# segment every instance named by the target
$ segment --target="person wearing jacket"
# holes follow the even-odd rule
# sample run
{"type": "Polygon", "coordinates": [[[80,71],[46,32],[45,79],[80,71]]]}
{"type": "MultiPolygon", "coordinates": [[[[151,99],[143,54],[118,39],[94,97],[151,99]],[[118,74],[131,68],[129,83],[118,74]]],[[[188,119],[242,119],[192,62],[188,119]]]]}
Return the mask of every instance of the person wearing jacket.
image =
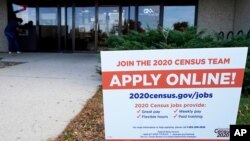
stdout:
{"type": "Polygon", "coordinates": [[[19,25],[24,21],[20,18],[14,18],[16,19],[11,19],[8,23],[4,31],[6,38],[7,36],[8,43],[8,47],[9,53],[10,55],[13,51],[17,51],[18,55],[20,52],[20,47],[17,40],[17,33],[21,31],[21,29],[19,29],[19,25]]]}

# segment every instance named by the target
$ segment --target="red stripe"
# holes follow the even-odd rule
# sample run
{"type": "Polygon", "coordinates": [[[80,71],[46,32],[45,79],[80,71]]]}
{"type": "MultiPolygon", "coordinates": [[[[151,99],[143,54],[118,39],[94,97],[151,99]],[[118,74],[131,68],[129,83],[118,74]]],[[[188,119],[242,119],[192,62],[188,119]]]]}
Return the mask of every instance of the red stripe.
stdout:
{"type": "MultiPolygon", "coordinates": [[[[103,85],[103,89],[144,89],[165,88],[220,88],[241,87],[243,82],[244,74],[244,69],[205,69],[201,70],[164,70],[142,71],[125,71],[107,72],[103,72],[102,75],[103,85]],[[145,76],[146,79],[142,78],[142,79],[148,83],[152,83],[152,85],[146,85],[145,87],[145,83],[141,82],[139,82],[133,85],[132,81],[123,85],[119,86],[120,85],[110,85],[114,76],[118,76],[117,77],[122,84],[122,79],[124,75],[131,76],[135,75],[140,76],[146,75],[145,76]],[[180,84],[179,82],[173,85],[169,85],[166,81],[166,78],[170,76],[170,74],[173,74],[179,77],[180,75],[184,76],[188,76],[191,75],[190,80],[192,80],[190,85],[185,82],[186,83],[180,84]],[[207,84],[207,81],[203,82],[201,81],[203,81],[203,78],[208,79],[207,77],[208,73],[211,76],[215,76],[219,75],[219,83],[217,84],[213,83],[215,81],[209,81],[212,82],[211,84],[207,84]],[[221,74],[225,74],[228,79],[229,84],[222,84],[220,78],[224,76],[221,74]],[[152,75],[156,76],[160,74],[161,75],[155,86],[153,83],[153,78],[150,76],[152,75]],[[194,84],[192,78],[196,82],[201,82],[203,84],[194,84]],[[233,76],[235,73],[235,77],[233,76]],[[226,75],[228,74],[231,76],[226,75]],[[234,83],[231,82],[234,81],[234,83]]],[[[170,81],[174,82],[174,77],[170,81]]]]}

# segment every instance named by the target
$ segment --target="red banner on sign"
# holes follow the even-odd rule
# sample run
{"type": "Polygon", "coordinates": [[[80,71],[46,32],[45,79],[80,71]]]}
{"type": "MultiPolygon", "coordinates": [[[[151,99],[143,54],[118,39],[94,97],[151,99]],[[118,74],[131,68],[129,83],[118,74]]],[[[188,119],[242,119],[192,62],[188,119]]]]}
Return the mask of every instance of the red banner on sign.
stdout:
{"type": "Polygon", "coordinates": [[[241,87],[243,82],[244,74],[244,69],[205,69],[201,70],[164,70],[142,71],[126,71],[104,72],[102,73],[103,85],[103,89],[143,89],[166,88],[222,88],[237,87],[241,87]]]}

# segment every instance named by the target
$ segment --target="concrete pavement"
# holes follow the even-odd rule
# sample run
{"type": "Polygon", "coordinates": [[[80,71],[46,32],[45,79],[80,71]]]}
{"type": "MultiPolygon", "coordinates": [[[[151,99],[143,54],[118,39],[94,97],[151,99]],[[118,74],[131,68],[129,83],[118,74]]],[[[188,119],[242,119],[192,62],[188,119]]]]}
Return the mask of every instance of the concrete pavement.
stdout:
{"type": "Polygon", "coordinates": [[[24,53],[19,55],[15,54],[11,55],[5,54],[0,54],[0,58],[2,57],[4,61],[26,62],[23,64],[0,69],[0,140],[7,141],[46,141],[54,138],[63,131],[63,130],[74,116],[77,115],[84,106],[87,100],[92,97],[97,89],[97,87],[100,83],[100,77],[96,72],[96,67],[98,64],[98,59],[97,55],[91,54],[72,54],[50,53],[24,53]]]}

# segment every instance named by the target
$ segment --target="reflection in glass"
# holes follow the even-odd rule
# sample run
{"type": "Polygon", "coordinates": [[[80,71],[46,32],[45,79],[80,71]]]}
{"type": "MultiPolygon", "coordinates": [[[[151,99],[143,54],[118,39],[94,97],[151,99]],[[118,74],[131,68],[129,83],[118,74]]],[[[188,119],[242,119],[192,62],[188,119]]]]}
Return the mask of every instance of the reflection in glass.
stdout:
{"type": "Polygon", "coordinates": [[[75,49],[78,50],[92,50],[94,47],[94,38],[95,16],[95,11],[94,7],[76,7],[75,12],[76,16],[75,14],[76,21],[75,19],[75,31],[76,45],[75,49]]]}
{"type": "Polygon", "coordinates": [[[99,31],[97,32],[102,32],[106,34],[107,34],[107,37],[110,33],[113,34],[118,34],[119,17],[119,11],[118,7],[100,7],[99,10],[99,31]]]}
{"type": "Polygon", "coordinates": [[[67,36],[67,45],[66,50],[71,51],[72,51],[72,36],[73,38],[72,33],[72,9],[73,8],[69,7],[67,9],[67,22],[66,20],[67,24],[66,28],[67,36]]]}
{"type": "Polygon", "coordinates": [[[71,35],[69,36],[72,37],[71,32],[72,34],[72,9],[73,8],[69,7],[67,9],[67,24],[68,26],[67,33],[71,35]]]}
{"type": "MultiPolygon", "coordinates": [[[[26,9],[17,13],[16,14],[15,16],[19,18],[22,18],[23,22],[22,25],[26,24],[30,22],[32,22],[34,26],[35,24],[36,26],[36,11],[35,7],[26,7],[26,9]]],[[[12,4],[13,10],[14,12],[19,10],[24,8],[23,7],[23,6],[18,5],[14,4],[12,4]]]]}
{"type": "Polygon", "coordinates": [[[65,12],[66,12],[64,7],[61,7],[61,26],[64,26],[65,24],[65,20],[66,16],[65,18],[65,12]]]}
{"type": "Polygon", "coordinates": [[[129,14],[128,16],[129,12],[129,7],[122,7],[122,30],[121,28],[122,34],[126,34],[128,32],[129,28],[129,14]]]}
{"type": "Polygon", "coordinates": [[[134,30],[135,28],[135,7],[133,6],[130,6],[126,7],[122,7],[122,31],[121,29],[122,33],[123,34],[127,34],[129,30],[134,30]]]}
{"type": "Polygon", "coordinates": [[[130,20],[133,20],[134,22],[135,18],[135,6],[130,6],[130,20]]]}
{"type": "Polygon", "coordinates": [[[88,32],[94,29],[94,21],[95,23],[94,7],[81,7],[83,8],[76,7],[76,27],[74,28],[80,32],[88,32]]]}
{"type": "Polygon", "coordinates": [[[112,34],[118,35],[119,31],[119,8],[117,7],[99,7],[99,11],[98,15],[99,15],[98,34],[98,44],[99,46],[103,46],[105,45],[105,41],[111,33],[112,34]]]}
{"type": "Polygon", "coordinates": [[[139,6],[139,14],[138,21],[139,19],[138,24],[139,28],[138,29],[139,32],[144,30],[148,28],[157,28],[159,24],[159,15],[160,7],[158,6],[139,6]]]}
{"type": "Polygon", "coordinates": [[[194,25],[195,15],[195,6],[165,6],[164,9],[164,27],[167,28],[173,28],[173,25],[178,22],[188,22],[189,25],[192,26],[194,25]]]}
{"type": "Polygon", "coordinates": [[[130,30],[134,30],[135,28],[135,6],[130,6],[130,10],[129,8],[130,12],[129,19],[129,28],[130,30]]]}
{"type": "Polygon", "coordinates": [[[50,7],[48,8],[42,7],[40,8],[39,9],[39,18],[40,26],[39,24],[40,34],[40,47],[41,51],[54,51],[58,50],[57,41],[57,27],[58,29],[57,8],[55,7],[50,7]]]}
{"type": "Polygon", "coordinates": [[[16,18],[14,17],[21,18],[23,21],[22,26],[19,27],[22,29],[22,30],[23,31],[18,33],[19,44],[21,48],[22,51],[35,51],[37,50],[37,46],[36,29],[36,11],[35,7],[23,6],[12,3],[12,5],[13,11],[10,13],[9,18],[16,18]]]}
{"type": "Polygon", "coordinates": [[[53,8],[39,8],[40,13],[39,14],[39,24],[42,25],[57,25],[57,19],[58,21],[57,16],[57,8],[51,7],[53,8]]]}
{"type": "Polygon", "coordinates": [[[61,21],[60,26],[60,28],[61,32],[60,30],[61,42],[61,49],[63,50],[67,50],[66,45],[66,35],[67,25],[65,25],[65,21],[66,19],[65,15],[66,11],[65,7],[61,7],[61,19],[60,23],[61,21]]]}

